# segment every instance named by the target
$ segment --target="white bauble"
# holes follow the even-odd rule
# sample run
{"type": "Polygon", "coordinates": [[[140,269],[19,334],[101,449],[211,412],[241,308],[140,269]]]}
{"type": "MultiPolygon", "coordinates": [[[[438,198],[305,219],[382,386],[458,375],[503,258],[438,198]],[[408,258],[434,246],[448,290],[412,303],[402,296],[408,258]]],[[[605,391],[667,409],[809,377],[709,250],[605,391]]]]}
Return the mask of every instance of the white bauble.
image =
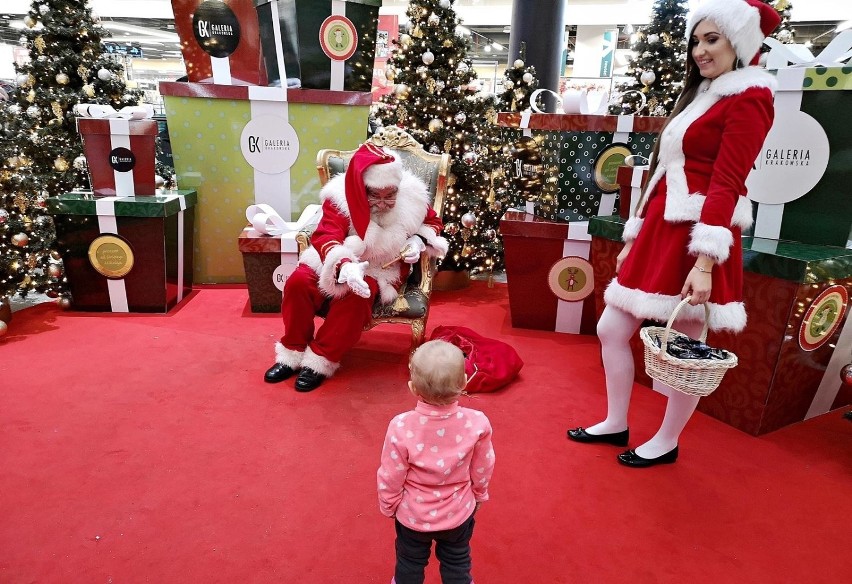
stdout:
{"type": "Polygon", "coordinates": [[[430,51],[428,50],[422,54],[422,60],[424,64],[429,65],[433,63],[435,59],[435,58],[434,54],[430,51]]]}
{"type": "Polygon", "coordinates": [[[459,72],[464,72],[468,71],[469,67],[466,62],[462,61],[457,66],[456,70],[459,72]]]}
{"type": "Polygon", "coordinates": [[[16,78],[17,84],[22,87],[28,87],[29,85],[30,80],[30,76],[27,74],[19,74],[16,78]]]}
{"type": "Polygon", "coordinates": [[[447,9],[449,8],[451,4],[450,0],[440,0],[438,5],[442,8],[447,9]]]}
{"type": "Polygon", "coordinates": [[[73,164],[74,168],[78,170],[85,170],[87,162],[85,156],[81,155],[74,159],[73,164]]]}
{"type": "Polygon", "coordinates": [[[522,77],[523,81],[528,84],[529,84],[533,81],[533,77],[531,73],[527,72],[522,77]]]}
{"type": "Polygon", "coordinates": [[[512,90],[514,87],[514,82],[510,79],[506,79],[503,84],[504,89],[508,91],[512,90]]]}
{"type": "Polygon", "coordinates": [[[463,215],[461,219],[462,225],[466,228],[472,228],[476,223],[476,216],[473,214],[468,212],[463,215]]]}
{"type": "Polygon", "coordinates": [[[113,76],[112,72],[105,68],[100,68],[97,73],[98,78],[103,81],[107,81],[111,80],[113,76]]]}
{"type": "Polygon", "coordinates": [[[524,67],[524,61],[520,59],[516,59],[518,60],[515,60],[513,65],[514,67],[519,69],[524,67]]]}
{"type": "Polygon", "coordinates": [[[660,38],[659,35],[652,33],[647,36],[647,42],[651,44],[655,44],[659,42],[660,38]]]}
{"type": "Polygon", "coordinates": [[[641,83],[646,86],[650,86],[656,79],[656,74],[652,71],[645,71],[641,74],[640,79],[641,83]]]}
{"type": "Polygon", "coordinates": [[[433,12],[429,16],[427,21],[429,25],[433,26],[437,26],[439,24],[440,20],[438,16],[438,15],[433,12]]]}
{"type": "Polygon", "coordinates": [[[26,111],[27,115],[32,118],[36,118],[40,117],[41,112],[39,108],[38,107],[33,105],[34,106],[29,106],[26,111]]]}
{"type": "Polygon", "coordinates": [[[61,85],[65,85],[69,83],[70,79],[68,75],[65,73],[58,73],[55,77],[56,82],[61,85]]]}

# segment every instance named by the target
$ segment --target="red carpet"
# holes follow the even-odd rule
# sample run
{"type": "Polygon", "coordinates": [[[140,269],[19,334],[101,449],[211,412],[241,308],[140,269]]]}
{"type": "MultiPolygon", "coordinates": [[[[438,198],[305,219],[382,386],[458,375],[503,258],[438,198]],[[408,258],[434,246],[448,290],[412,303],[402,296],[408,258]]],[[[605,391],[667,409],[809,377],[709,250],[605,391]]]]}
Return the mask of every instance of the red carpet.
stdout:
{"type": "MultiPolygon", "coordinates": [[[[251,315],[245,288],[204,288],[168,315],[119,315],[63,312],[50,303],[17,312],[0,349],[0,453],[0,583],[388,583],[393,567],[393,526],[377,510],[374,473],[389,418],[414,405],[405,385],[409,333],[405,327],[383,325],[366,334],[336,377],[311,394],[296,394],[289,382],[271,386],[261,381],[281,329],[278,315],[251,315]]],[[[526,363],[518,382],[500,392],[468,399],[492,420],[497,461],[490,500],[479,513],[474,539],[474,577],[479,584],[597,583],[838,582],[848,577],[852,519],[852,425],[836,412],[757,438],[698,413],[682,437],[678,463],[641,471],[616,465],[617,447],[568,443],[565,428],[598,420],[605,406],[596,338],[511,328],[505,285],[490,289],[478,282],[466,291],[435,293],[430,325],[461,324],[514,345],[526,363]]],[[[631,414],[634,445],[648,438],[661,420],[664,399],[649,389],[637,388],[631,414]]],[[[426,582],[440,582],[433,560],[426,582]]]]}

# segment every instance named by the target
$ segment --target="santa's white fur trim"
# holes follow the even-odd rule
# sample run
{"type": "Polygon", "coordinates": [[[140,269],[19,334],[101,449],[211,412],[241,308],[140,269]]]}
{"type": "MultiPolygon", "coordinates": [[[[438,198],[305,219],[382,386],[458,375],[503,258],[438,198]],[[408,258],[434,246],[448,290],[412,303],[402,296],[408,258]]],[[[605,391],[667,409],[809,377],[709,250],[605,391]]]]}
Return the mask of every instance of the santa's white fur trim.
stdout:
{"type": "Polygon", "coordinates": [[[340,364],[331,362],[326,358],[316,354],[308,347],[305,352],[301,364],[301,368],[308,368],[322,375],[327,378],[333,376],[336,371],[340,366],[340,364]]]}
{"type": "Polygon", "coordinates": [[[393,161],[382,164],[374,164],[370,166],[364,171],[362,176],[365,186],[373,188],[381,188],[399,185],[403,174],[403,166],[397,157],[393,161]]]}
{"type": "Polygon", "coordinates": [[[341,297],[350,292],[349,286],[344,283],[342,284],[337,282],[338,266],[345,258],[351,261],[358,261],[358,257],[347,245],[340,245],[333,248],[326,254],[325,261],[322,265],[318,273],[319,277],[318,286],[326,295],[337,298],[341,297]]]}
{"type": "MultiPolygon", "coordinates": [[[[682,298],[678,295],[672,296],[647,292],[622,286],[615,278],[607,287],[604,293],[604,300],[606,304],[620,309],[639,318],[655,320],[662,323],[666,322],[682,298]]],[[[709,313],[709,329],[714,331],[727,330],[734,332],[739,332],[744,329],[747,319],[744,305],[741,301],[724,304],[708,303],[709,313]]],[[[700,321],[704,320],[704,308],[700,305],[696,306],[686,305],[680,312],[677,320],[700,321]]]]}
{"type": "Polygon", "coordinates": [[[275,343],[276,363],[287,366],[293,369],[298,369],[301,365],[302,360],[304,353],[286,348],[280,341],[275,343]]]}
{"type": "Polygon", "coordinates": [[[711,21],[718,26],[719,30],[730,42],[733,46],[737,56],[742,63],[748,64],[760,49],[765,37],[760,26],[760,11],[743,0],[706,0],[690,15],[687,27],[687,38],[691,35],[698,23],[705,19],[711,21]]]}
{"type": "Polygon", "coordinates": [[[688,248],[689,253],[696,256],[703,254],[713,259],[714,263],[720,264],[726,262],[730,253],[730,248],[733,244],[733,235],[729,228],[701,223],[697,223],[692,227],[690,242],[688,248]]]}
{"type": "Polygon", "coordinates": [[[630,217],[625,224],[622,235],[622,240],[626,243],[635,240],[639,233],[644,222],[644,218],[638,217],[630,217]]]}
{"type": "Polygon", "coordinates": [[[416,233],[426,239],[427,247],[426,252],[433,257],[443,257],[447,254],[449,245],[446,239],[436,234],[434,229],[428,226],[424,225],[416,233]]]}

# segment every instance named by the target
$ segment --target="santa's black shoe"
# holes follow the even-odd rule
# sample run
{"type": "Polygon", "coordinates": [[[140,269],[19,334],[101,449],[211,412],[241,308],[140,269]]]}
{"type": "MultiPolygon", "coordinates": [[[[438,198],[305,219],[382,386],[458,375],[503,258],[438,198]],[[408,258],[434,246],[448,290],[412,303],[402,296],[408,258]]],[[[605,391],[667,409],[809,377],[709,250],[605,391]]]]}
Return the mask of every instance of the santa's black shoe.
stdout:
{"type": "Polygon", "coordinates": [[[326,377],[323,375],[309,368],[302,368],[294,385],[297,392],[308,392],[313,390],[320,386],[326,377]]]}
{"type": "Polygon", "coordinates": [[[277,383],[285,380],[293,376],[296,372],[296,370],[286,365],[276,363],[267,370],[264,376],[264,381],[268,383],[277,383]]]}

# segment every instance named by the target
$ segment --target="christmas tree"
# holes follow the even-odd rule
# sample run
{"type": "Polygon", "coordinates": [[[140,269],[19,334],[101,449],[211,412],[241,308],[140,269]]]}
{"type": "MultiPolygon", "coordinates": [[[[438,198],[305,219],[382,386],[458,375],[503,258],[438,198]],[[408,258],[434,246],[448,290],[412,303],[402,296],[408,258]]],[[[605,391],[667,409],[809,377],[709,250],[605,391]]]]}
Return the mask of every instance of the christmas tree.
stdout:
{"type": "MultiPolygon", "coordinates": [[[[55,232],[52,219],[45,211],[45,199],[87,185],[85,160],[73,110],[77,103],[109,104],[116,108],[138,104],[141,92],[127,90],[121,65],[105,55],[100,40],[110,34],[98,24],[85,0],[34,0],[24,22],[26,26],[21,40],[29,49],[30,62],[17,68],[17,86],[0,112],[0,127],[3,135],[0,146],[0,298],[37,292],[56,298],[65,293],[63,267],[60,253],[55,247],[55,232]]],[[[64,297],[62,305],[67,306],[69,301],[64,297]]]]}
{"type": "Polygon", "coordinates": [[[521,57],[514,62],[512,66],[507,68],[504,74],[503,87],[504,91],[500,96],[500,111],[523,111],[530,108],[530,95],[539,87],[534,66],[526,66],[524,62],[524,42],[520,52],[521,57]]]}
{"type": "Polygon", "coordinates": [[[632,82],[621,84],[616,88],[621,97],[620,102],[610,107],[610,114],[634,114],[660,116],[668,116],[674,107],[675,102],[683,87],[683,78],[685,73],[686,29],[687,0],[655,0],[652,21],[638,33],[638,39],[631,49],[638,56],[630,58],[627,74],[634,78],[632,82]],[[642,108],[642,97],[637,92],[643,93],[647,104],[642,108]]]}
{"type": "Polygon", "coordinates": [[[432,153],[448,152],[452,157],[448,194],[444,207],[445,236],[450,241],[450,250],[440,266],[442,270],[479,272],[502,269],[502,246],[498,230],[503,205],[491,187],[493,171],[501,164],[498,154],[502,147],[496,125],[498,102],[495,96],[478,94],[477,77],[467,56],[470,46],[470,40],[455,33],[460,22],[454,10],[452,0],[412,0],[408,6],[409,32],[401,35],[388,63],[385,75],[396,84],[393,93],[383,97],[383,105],[377,113],[381,125],[402,127],[432,153]]]}

